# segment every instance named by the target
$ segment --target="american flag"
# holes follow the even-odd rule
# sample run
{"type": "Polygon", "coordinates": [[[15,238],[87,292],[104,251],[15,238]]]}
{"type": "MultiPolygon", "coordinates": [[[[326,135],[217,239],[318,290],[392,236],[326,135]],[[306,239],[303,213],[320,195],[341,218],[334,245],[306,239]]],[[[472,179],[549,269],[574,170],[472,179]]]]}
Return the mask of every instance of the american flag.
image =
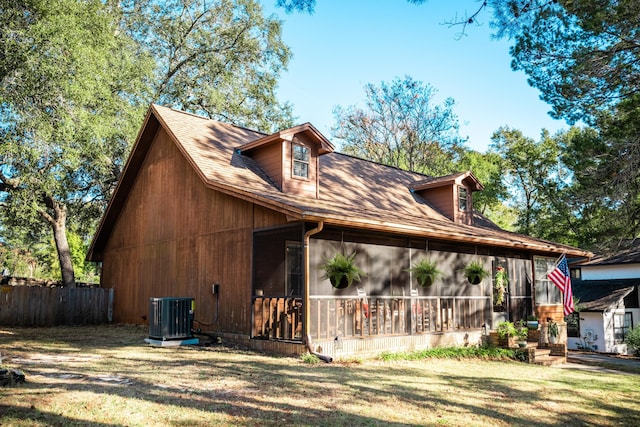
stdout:
{"type": "Polygon", "coordinates": [[[572,290],[569,270],[567,261],[565,255],[562,255],[553,270],[546,275],[560,290],[563,294],[564,315],[566,316],[570,314],[574,311],[573,295],[572,290]]]}

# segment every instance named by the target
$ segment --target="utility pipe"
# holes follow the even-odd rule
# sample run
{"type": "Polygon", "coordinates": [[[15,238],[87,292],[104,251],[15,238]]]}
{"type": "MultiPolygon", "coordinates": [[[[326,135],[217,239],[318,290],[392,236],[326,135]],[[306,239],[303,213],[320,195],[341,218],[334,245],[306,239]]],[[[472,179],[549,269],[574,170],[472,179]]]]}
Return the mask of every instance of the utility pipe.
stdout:
{"type": "Polygon", "coordinates": [[[316,227],[305,232],[303,246],[304,268],[304,330],[307,347],[310,353],[316,356],[329,364],[333,360],[330,356],[319,354],[314,350],[311,337],[310,326],[310,264],[309,247],[310,237],[322,231],[324,225],[324,221],[319,221],[316,227]]]}

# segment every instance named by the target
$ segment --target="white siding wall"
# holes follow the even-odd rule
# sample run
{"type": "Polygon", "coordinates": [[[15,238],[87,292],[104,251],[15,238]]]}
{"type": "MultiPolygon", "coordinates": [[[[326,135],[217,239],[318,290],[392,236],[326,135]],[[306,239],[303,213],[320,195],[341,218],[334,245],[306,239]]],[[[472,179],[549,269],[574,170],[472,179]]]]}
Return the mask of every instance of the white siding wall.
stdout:
{"type": "Polygon", "coordinates": [[[627,344],[616,344],[614,340],[614,325],[613,320],[614,314],[622,314],[626,312],[631,312],[633,319],[633,326],[640,324],[640,309],[619,309],[615,310],[608,310],[604,313],[592,312],[580,312],[580,333],[581,337],[586,337],[590,331],[591,339],[586,341],[580,338],[568,338],[568,349],[577,349],[582,345],[587,345],[589,349],[599,352],[625,354],[627,353],[627,344]]]}
{"type": "Polygon", "coordinates": [[[623,279],[627,279],[640,278],[640,264],[627,264],[625,265],[611,265],[585,266],[581,267],[581,272],[582,280],[600,280],[623,279]]]}
{"type": "Polygon", "coordinates": [[[581,338],[568,338],[568,349],[576,349],[586,344],[590,350],[604,352],[604,329],[602,313],[594,312],[580,312],[580,333],[581,337],[586,337],[588,332],[591,332],[591,339],[586,341],[581,338]]]}

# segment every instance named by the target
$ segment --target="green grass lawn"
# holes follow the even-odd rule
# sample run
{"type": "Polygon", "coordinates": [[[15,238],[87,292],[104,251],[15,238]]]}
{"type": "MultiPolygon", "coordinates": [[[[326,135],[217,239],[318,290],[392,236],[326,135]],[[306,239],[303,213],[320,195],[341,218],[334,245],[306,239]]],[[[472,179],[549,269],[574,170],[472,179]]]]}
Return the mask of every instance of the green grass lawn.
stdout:
{"type": "Polygon", "coordinates": [[[0,351],[4,359],[3,366],[21,369],[26,373],[26,383],[0,389],[0,425],[31,426],[69,425],[100,426],[232,425],[237,426],[385,426],[428,425],[501,426],[640,425],[640,375],[594,372],[571,368],[541,367],[506,361],[432,359],[418,360],[371,360],[310,364],[298,358],[270,356],[228,348],[220,345],[170,348],[154,348],[143,343],[148,329],[126,326],[57,328],[0,328],[0,351]]]}

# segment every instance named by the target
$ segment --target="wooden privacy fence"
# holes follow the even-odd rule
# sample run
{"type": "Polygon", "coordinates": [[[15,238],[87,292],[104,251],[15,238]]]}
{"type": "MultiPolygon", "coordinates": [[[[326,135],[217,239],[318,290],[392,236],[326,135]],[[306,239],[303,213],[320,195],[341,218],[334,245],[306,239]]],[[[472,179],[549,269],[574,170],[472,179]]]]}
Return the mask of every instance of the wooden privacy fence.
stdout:
{"type": "Polygon", "coordinates": [[[81,287],[75,288],[36,286],[0,286],[0,326],[43,326],[97,324],[108,322],[112,320],[113,290],[94,287],[81,287]]]}

